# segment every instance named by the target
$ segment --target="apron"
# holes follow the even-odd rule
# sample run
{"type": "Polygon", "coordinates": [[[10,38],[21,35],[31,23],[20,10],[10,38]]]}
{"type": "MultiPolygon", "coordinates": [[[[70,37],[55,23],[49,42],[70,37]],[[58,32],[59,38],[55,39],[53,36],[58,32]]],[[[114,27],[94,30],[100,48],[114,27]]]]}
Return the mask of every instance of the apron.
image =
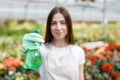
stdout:
{"type": "Polygon", "coordinates": [[[79,80],[79,67],[76,61],[75,62],[75,58],[73,54],[71,53],[73,53],[72,50],[72,46],[67,47],[68,49],[69,52],[70,50],[70,54],[68,54],[64,56],[63,56],[60,58],[57,57],[59,56],[55,56],[52,52],[52,50],[48,49],[48,51],[47,56],[43,56],[43,73],[44,77],[43,75],[42,80],[79,80]]]}

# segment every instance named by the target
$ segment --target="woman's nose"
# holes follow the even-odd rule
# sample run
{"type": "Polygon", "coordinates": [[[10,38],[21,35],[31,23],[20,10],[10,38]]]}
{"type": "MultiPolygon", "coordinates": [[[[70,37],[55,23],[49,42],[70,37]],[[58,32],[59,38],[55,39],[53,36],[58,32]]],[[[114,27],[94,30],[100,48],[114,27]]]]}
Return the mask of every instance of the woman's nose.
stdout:
{"type": "Polygon", "coordinates": [[[58,23],[56,27],[57,29],[61,29],[61,25],[58,23]]]}

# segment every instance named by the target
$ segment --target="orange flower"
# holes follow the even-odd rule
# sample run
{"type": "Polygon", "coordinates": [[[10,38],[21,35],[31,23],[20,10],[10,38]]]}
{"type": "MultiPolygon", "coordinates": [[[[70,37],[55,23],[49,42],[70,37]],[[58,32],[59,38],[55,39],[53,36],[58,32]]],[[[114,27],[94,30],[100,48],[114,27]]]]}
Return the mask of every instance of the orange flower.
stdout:
{"type": "Polygon", "coordinates": [[[35,75],[31,74],[27,74],[27,76],[28,78],[33,77],[34,79],[35,75]]]}
{"type": "Polygon", "coordinates": [[[107,55],[109,55],[111,57],[115,56],[114,55],[114,53],[112,51],[108,50],[106,51],[107,55]]]}
{"type": "Polygon", "coordinates": [[[101,68],[102,71],[108,72],[114,68],[114,65],[109,63],[105,63],[101,68]]]}
{"type": "Polygon", "coordinates": [[[37,80],[41,80],[39,77],[37,80]]]}
{"type": "Polygon", "coordinates": [[[6,68],[11,70],[16,71],[16,67],[17,67],[23,64],[24,63],[20,60],[16,60],[16,59],[12,57],[10,57],[6,58],[3,62],[3,63],[5,67],[6,68]]]}
{"type": "Polygon", "coordinates": [[[98,59],[107,60],[107,56],[106,58],[104,55],[100,54],[96,57],[100,58],[98,59]]]}
{"type": "Polygon", "coordinates": [[[11,67],[12,66],[17,67],[23,64],[24,63],[20,60],[16,60],[15,58],[11,57],[7,58],[6,58],[3,63],[6,67],[11,67]]]}
{"type": "Polygon", "coordinates": [[[16,68],[17,67],[21,65],[23,65],[23,61],[19,60],[14,60],[13,64],[16,68]]]}
{"type": "Polygon", "coordinates": [[[13,64],[14,58],[12,57],[8,57],[10,58],[6,58],[3,63],[5,67],[9,67],[14,65],[13,64]]]}

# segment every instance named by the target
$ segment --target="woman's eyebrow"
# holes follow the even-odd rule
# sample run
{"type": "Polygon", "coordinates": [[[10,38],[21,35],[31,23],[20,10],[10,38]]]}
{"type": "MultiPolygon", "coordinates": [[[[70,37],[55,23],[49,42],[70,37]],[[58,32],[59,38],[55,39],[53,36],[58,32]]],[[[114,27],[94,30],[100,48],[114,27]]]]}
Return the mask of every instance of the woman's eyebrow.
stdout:
{"type": "Polygon", "coordinates": [[[53,22],[58,22],[56,21],[50,21],[53,22]]]}
{"type": "Polygon", "coordinates": [[[65,20],[61,20],[61,21],[66,22],[65,20]]]}
{"type": "MultiPolygon", "coordinates": [[[[58,22],[56,20],[52,20],[51,22],[58,22]]],[[[59,20],[62,21],[67,22],[64,20],[59,20]]]]}

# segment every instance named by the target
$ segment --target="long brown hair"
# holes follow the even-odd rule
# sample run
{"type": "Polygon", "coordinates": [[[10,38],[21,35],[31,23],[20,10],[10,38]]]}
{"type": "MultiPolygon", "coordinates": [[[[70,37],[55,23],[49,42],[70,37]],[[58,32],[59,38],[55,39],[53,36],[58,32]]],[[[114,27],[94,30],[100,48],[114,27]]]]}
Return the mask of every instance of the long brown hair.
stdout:
{"type": "Polygon", "coordinates": [[[53,39],[53,35],[52,35],[50,27],[51,27],[51,24],[54,14],[59,13],[60,13],[64,16],[67,26],[68,34],[66,36],[66,40],[68,43],[69,44],[74,44],[73,36],[72,23],[71,17],[68,11],[63,7],[54,7],[51,11],[48,16],[46,28],[45,42],[46,43],[50,43],[53,39]]]}

